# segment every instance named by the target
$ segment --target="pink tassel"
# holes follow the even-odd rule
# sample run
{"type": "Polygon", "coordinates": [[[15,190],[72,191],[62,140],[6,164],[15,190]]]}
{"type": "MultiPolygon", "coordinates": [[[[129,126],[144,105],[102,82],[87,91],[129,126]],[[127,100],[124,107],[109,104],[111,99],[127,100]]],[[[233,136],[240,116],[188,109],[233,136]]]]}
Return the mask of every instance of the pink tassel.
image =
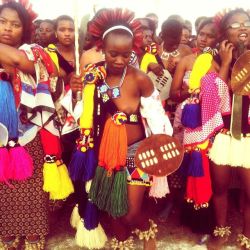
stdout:
{"type": "Polygon", "coordinates": [[[9,168],[10,163],[9,160],[9,155],[8,150],[4,147],[2,148],[0,148],[0,182],[6,182],[7,180],[7,173],[6,173],[9,168]]]}
{"type": "Polygon", "coordinates": [[[159,177],[153,176],[153,181],[152,185],[150,189],[149,196],[156,198],[162,198],[166,196],[170,191],[169,190],[167,179],[167,177],[165,176],[163,177],[159,177]]]}
{"type": "Polygon", "coordinates": [[[10,160],[10,172],[8,177],[11,179],[16,180],[25,180],[33,175],[33,161],[31,157],[24,147],[20,146],[15,146],[17,147],[14,147],[9,150],[10,160]]]}

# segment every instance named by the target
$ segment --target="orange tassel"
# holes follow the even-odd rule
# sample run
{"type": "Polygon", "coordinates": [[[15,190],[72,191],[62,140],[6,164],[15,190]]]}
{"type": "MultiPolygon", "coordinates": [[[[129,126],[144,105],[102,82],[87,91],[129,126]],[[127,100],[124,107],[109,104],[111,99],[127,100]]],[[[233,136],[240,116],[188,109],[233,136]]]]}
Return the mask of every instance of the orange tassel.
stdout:
{"type": "Polygon", "coordinates": [[[116,125],[113,120],[110,118],[106,121],[99,151],[99,166],[101,166],[110,171],[115,170],[113,169],[119,170],[121,166],[125,166],[126,162],[127,150],[127,136],[126,129],[125,125],[116,125]]]}

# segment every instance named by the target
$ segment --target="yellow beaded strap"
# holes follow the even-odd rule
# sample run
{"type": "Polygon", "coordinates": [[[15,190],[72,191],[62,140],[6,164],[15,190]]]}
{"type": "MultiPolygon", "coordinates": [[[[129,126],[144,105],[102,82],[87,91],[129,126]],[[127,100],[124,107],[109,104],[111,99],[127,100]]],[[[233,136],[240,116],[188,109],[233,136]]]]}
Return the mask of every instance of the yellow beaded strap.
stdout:
{"type": "Polygon", "coordinates": [[[243,234],[239,234],[237,238],[237,242],[239,242],[240,246],[245,248],[246,249],[250,249],[250,239],[244,235],[243,234]]]}
{"type": "Polygon", "coordinates": [[[216,237],[221,237],[221,238],[230,236],[231,232],[231,227],[227,226],[224,227],[220,226],[216,226],[213,232],[213,235],[216,237]]]}
{"type": "Polygon", "coordinates": [[[135,249],[133,237],[131,235],[127,240],[123,241],[119,241],[115,238],[114,237],[111,241],[111,249],[118,250],[130,250],[135,249]]]}
{"type": "Polygon", "coordinates": [[[45,248],[45,237],[39,237],[41,238],[37,241],[32,242],[27,240],[26,238],[25,240],[25,248],[23,249],[28,250],[44,250],[45,248]]]}
{"type": "Polygon", "coordinates": [[[17,249],[17,248],[19,244],[20,240],[17,236],[16,238],[12,240],[7,242],[1,240],[3,239],[0,239],[0,249],[3,250],[8,250],[9,248],[13,248],[17,249]]]}
{"type": "Polygon", "coordinates": [[[134,232],[138,237],[140,240],[144,240],[144,238],[147,242],[150,239],[154,239],[156,236],[157,231],[158,233],[157,224],[155,224],[153,220],[149,219],[151,220],[149,220],[150,226],[149,230],[146,231],[142,231],[138,229],[135,229],[134,232]]]}

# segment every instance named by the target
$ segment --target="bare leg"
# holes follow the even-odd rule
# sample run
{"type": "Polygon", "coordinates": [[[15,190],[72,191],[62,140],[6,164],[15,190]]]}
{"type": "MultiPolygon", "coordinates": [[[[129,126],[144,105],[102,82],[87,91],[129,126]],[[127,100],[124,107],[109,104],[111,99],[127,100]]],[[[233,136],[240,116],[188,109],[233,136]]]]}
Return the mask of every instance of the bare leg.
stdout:
{"type": "Polygon", "coordinates": [[[250,169],[240,168],[239,167],[239,171],[241,179],[243,186],[243,190],[245,191],[244,210],[244,220],[243,233],[246,237],[250,238],[250,169]]]}
{"type": "Polygon", "coordinates": [[[217,166],[215,163],[211,162],[211,173],[213,189],[213,201],[217,226],[225,226],[226,224],[227,211],[228,203],[228,189],[230,181],[231,175],[231,168],[227,166],[217,166]]]}
{"type": "MultiPolygon", "coordinates": [[[[128,185],[128,192],[129,210],[128,214],[122,218],[123,221],[131,227],[133,228],[137,228],[142,231],[146,231],[149,230],[150,225],[149,223],[149,219],[144,209],[142,209],[143,198],[146,190],[146,186],[128,185]]],[[[152,250],[156,249],[156,240],[154,239],[150,239],[148,240],[144,240],[144,250],[152,250]]]]}
{"type": "MultiPolygon", "coordinates": [[[[212,162],[211,163],[210,167],[211,171],[211,175],[213,188],[213,202],[214,210],[215,214],[216,224],[219,227],[225,227],[226,225],[227,218],[228,200],[228,189],[230,181],[231,175],[231,168],[227,166],[219,166],[212,162]]],[[[208,243],[208,249],[210,250],[214,250],[221,249],[223,244],[227,241],[228,237],[228,236],[225,235],[224,237],[212,237],[210,241],[208,243]]]]}

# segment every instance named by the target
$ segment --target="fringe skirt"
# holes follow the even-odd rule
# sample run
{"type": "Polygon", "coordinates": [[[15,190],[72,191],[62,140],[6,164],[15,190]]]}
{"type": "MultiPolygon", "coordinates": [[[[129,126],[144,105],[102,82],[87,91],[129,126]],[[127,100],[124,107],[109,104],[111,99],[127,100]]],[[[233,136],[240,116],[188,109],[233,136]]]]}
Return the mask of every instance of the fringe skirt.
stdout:
{"type": "Polygon", "coordinates": [[[212,146],[209,152],[209,157],[212,161],[218,165],[227,165],[233,167],[241,167],[245,168],[250,169],[250,134],[245,135],[247,136],[242,136],[241,140],[237,140],[231,136],[230,132],[228,131],[223,131],[219,133],[218,133],[215,138],[212,146]]]}
{"type": "Polygon", "coordinates": [[[42,171],[43,165],[43,159],[44,155],[39,135],[38,134],[34,140],[26,145],[25,147],[33,159],[34,167],[34,172],[32,177],[25,181],[12,181],[10,182],[15,188],[10,187],[4,183],[0,183],[0,236],[4,237],[9,236],[18,236],[37,235],[44,236],[48,234],[49,225],[48,224],[48,196],[43,190],[43,175],[42,171]]]}

